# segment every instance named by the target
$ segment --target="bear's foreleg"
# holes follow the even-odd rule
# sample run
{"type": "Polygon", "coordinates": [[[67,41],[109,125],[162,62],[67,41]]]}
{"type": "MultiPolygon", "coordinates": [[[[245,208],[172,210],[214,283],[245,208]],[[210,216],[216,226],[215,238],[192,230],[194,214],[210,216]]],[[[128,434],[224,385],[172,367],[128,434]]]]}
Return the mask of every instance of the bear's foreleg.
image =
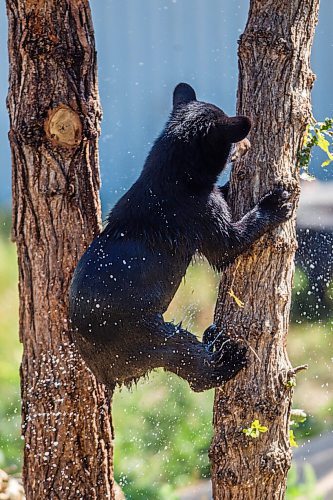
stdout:
{"type": "Polygon", "coordinates": [[[287,221],[291,217],[293,205],[290,201],[291,194],[282,188],[276,188],[261,199],[258,204],[241,219],[235,223],[232,223],[229,233],[230,239],[228,246],[228,254],[234,258],[249,249],[252,244],[268,231],[276,227],[283,222],[287,221]]]}
{"type": "Polygon", "coordinates": [[[237,257],[249,249],[254,242],[267,232],[291,217],[293,205],[290,201],[291,194],[282,188],[276,188],[270,193],[264,196],[254,208],[247,213],[237,222],[230,222],[221,218],[220,224],[216,218],[212,218],[210,222],[206,220],[206,225],[203,231],[204,234],[201,252],[206,256],[210,264],[216,269],[221,270],[227,265],[234,261],[237,257]]]}

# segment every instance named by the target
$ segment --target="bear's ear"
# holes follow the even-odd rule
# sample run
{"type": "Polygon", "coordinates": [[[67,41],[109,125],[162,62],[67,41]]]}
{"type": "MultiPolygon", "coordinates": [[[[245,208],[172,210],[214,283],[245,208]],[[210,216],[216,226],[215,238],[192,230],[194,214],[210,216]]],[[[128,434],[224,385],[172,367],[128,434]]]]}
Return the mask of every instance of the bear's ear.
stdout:
{"type": "Polygon", "coordinates": [[[232,143],[236,143],[244,139],[248,134],[251,128],[251,122],[249,118],[245,116],[237,116],[233,117],[228,117],[227,121],[223,125],[223,134],[228,141],[232,143]]]}
{"type": "Polygon", "coordinates": [[[192,101],[196,101],[196,95],[194,89],[189,85],[185,83],[179,83],[175,88],[173,94],[173,107],[175,107],[181,104],[186,104],[192,101]]]}

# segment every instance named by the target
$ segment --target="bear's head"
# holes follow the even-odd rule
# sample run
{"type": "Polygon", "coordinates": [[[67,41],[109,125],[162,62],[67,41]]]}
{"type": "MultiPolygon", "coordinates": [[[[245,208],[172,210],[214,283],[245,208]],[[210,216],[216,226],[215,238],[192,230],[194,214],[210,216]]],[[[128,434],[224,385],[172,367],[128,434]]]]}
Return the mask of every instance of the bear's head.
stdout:
{"type": "Polygon", "coordinates": [[[215,177],[222,171],[226,164],[232,145],[244,139],[250,131],[251,125],[249,118],[242,116],[229,117],[218,107],[209,103],[198,101],[194,90],[191,86],[185,83],[181,83],[176,86],[173,95],[173,109],[165,131],[167,135],[179,149],[187,155],[188,162],[186,169],[191,168],[191,174],[200,175],[201,179],[205,175],[211,176],[215,183],[215,177]]]}

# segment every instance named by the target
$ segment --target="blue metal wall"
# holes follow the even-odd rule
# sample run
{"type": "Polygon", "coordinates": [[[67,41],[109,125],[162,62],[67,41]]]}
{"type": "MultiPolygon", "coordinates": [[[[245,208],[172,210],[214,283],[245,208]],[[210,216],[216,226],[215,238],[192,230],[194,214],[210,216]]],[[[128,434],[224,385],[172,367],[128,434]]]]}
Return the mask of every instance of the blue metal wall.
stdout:
{"type": "MultiPolygon", "coordinates": [[[[245,27],[249,0],[91,0],[98,50],[100,91],[104,112],[100,150],[102,181],[102,198],[105,212],[137,177],[152,142],[159,133],[171,107],[172,88],[180,81],[187,81],[195,87],[198,97],[218,104],[228,113],[233,113],[235,109],[237,81],[237,40],[245,27]]],[[[313,68],[318,77],[313,96],[315,116],[320,119],[333,114],[332,79],[333,75],[333,29],[333,0],[322,0],[320,18],[313,53],[313,68]]],[[[0,186],[0,203],[10,199],[10,156],[5,132],[8,128],[4,100],[7,89],[6,64],[0,66],[0,106],[1,134],[0,141],[3,174],[0,186]]],[[[0,16],[0,57],[6,61],[6,30],[4,4],[2,0],[0,16]]]]}
{"type": "Polygon", "coordinates": [[[95,0],[91,2],[96,27],[96,34],[100,66],[99,73],[101,97],[104,111],[103,130],[101,145],[102,198],[109,206],[136,178],[153,140],[159,133],[170,110],[172,90],[179,81],[187,81],[195,87],[200,98],[213,101],[223,106],[228,113],[233,113],[235,105],[235,94],[237,82],[237,39],[245,23],[247,11],[234,6],[233,2],[193,0],[124,0],[114,0],[106,3],[95,0]]]}

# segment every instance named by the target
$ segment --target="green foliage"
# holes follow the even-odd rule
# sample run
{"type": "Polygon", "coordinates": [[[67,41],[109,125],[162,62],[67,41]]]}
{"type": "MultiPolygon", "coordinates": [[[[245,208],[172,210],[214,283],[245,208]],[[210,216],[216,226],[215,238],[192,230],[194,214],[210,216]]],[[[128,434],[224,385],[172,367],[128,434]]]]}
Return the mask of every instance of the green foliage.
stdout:
{"type": "Polygon", "coordinates": [[[322,496],[315,494],[316,478],[313,468],[310,464],[305,464],[303,468],[303,474],[304,478],[302,482],[299,481],[299,479],[296,466],[292,466],[289,472],[288,477],[286,496],[286,500],[297,500],[301,499],[322,500],[322,496]]]}
{"type": "Polygon", "coordinates": [[[244,428],[242,431],[247,437],[254,438],[259,438],[261,433],[265,433],[268,431],[268,427],[264,426],[260,424],[259,420],[255,419],[248,428],[244,428]]]}
{"type": "Polygon", "coordinates": [[[293,377],[288,380],[287,381],[285,385],[289,388],[297,387],[296,386],[297,384],[296,377],[293,377]]]}
{"type": "Polygon", "coordinates": [[[0,207],[0,239],[1,237],[4,241],[9,240],[10,236],[11,220],[11,216],[10,212],[5,210],[0,207]]]}
{"type": "Polygon", "coordinates": [[[309,174],[309,166],[312,156],[313,147],[319,147],[326,154],[327,158],[321,165],[323,167],[328,167],[332,161],[333,163],[333,155],[330,149],[333,143],[333,129],[332,131],[333,123],[333,119],[327,117],[324,122],[316,122],[314,121],[307,126],[303,144],[298,156],[298,165],[301,171],[301,177],[305,180],[314,180],[314,177],[309,174]]]}
{"type": "Polygon", "coordinates": [[[196,263],[189,266],[185,278],[172,301],[165,315],[166,321],[183,322],[183,326],[188,329],[197,334],[201,333],[211,324],[214,313],[214,309],[217,297],[217,293],[219,282],[219,276],[213,271],[205,260],[197,259],[196,263]]]}
{"type": "MultiPolygon", "coordinates": [[[[17,286],[17,272],[15,247],[8,240],[9,232],[3,231],[7,233],[5,238],[0,237],[0,331],[0,385],[1,389],[0,408],[0,467],[5,466],[10,467],[14,470],[20,468],[22,443],[19,436],[20,422],[20,396],[18,371],[21,355],[21,347],[18,340],[18,309],[17,286]]],[[[2,219],[0,227],[4,227],[2,219]]]]}
{"type": "MultiPolygon", "coordinates": [[[[164,484],[161,488],[157,495],[159,499],[160,500],[179,500],[179,495],[176,493],[175,492],[173,487],[169,484],[164,484]]],[[[155,494],[154,498],[157,498],[155,494]]]]}
{"type": "MultiPolygon", "coordinates": [[[[307,419],[307,415],[304,410],[300,409],[292,409],[291,412],[291,419],[288,426],[298,428],[300,424],[304,423],[307,419]]],[[[290,446],[293,447],[298,447],[293,429],[289,428],[289,438],[290,446]]]]}
{"type": "Polygon", "coordinates": [[[290,421],[290,425],[294,425],[297,427],[298,427],[300,423],[304,423],[306,421],[307,417],[307,416],[306,412],[302,409],[292,409],[291,412],[291,416],[292,420],[290,421]]]}
{"type": "MultiPolygon", "coordinates": [[[[318,300],[317,294],[309,280],[307,275],[300,267],[296,266],[294,277],[292,301],[291,304],[291,323],[310,322],[322,323],[322,321],[332,318],[333,314],[333,280],[328,281],[323,277],[320,279],[325,279],[326,285],[323,290],[323,299],[318,300]]],[[[309,256],[309,262],[311,265],[311,256],[309,256]]]]}
{"type": "MultiPolygon", "coordinates": [[[[202,477],[209,477],[210,469],[207,455],[212,435],[212,421],[213,390],[198,395],[190,391],[187,383],[169,373],[158,372],[151,375],[149,381],[140,381],[137,387],[131,393],[125,389],[115,394],[113,405],[113,422],[116,430],[115,445],[115,473],[117,482],[121,485],[127,498],[164,499],[162,492],[169,491],[169,487],[173,488],[194,482],[202,477]]],[[[164,498],[173,498],[169,495],[164,498]]]]}

